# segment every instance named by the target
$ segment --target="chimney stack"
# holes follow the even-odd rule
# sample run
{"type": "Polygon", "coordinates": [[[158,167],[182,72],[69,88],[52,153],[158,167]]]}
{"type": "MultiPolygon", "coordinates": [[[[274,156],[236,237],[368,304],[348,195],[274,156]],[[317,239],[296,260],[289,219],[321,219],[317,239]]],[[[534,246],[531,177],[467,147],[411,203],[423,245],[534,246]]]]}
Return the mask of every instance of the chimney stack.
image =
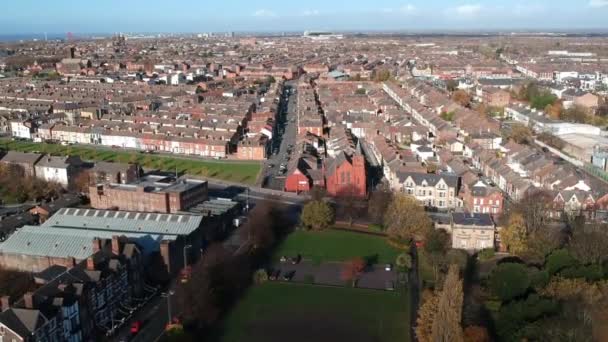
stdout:
{"type": "Polygon", "coordinates": [[[88,256],[86,266],[87,270],[94,271],[95,269],[95,262],[93,256],[89,257],[88,256]]]}
{"type": "Polygon", "coordinates": [[[97,253],[97,252],[101,251],[102,247],[102,240],[96,237],[93,240],[93,254],[97,253]]]}
{"type": "Polygon", "coordinates": [[[28,292],[23,295],[24,305],[26,309],[34,309],[34,296],[33,292],[28,292]]]}
{"type": "Polygon", "coordinates": [[[3,312],[9,309],[10,307],[10,296],[2,296],[1,298],[0,296],[1,310],[3,312]]]}
{"type": "Polygon", "coordinates": [[[113,254],[118,255],[120,254],[120,246],[119,237],[117,236],[112,236],[111,246],[113,254]]]}

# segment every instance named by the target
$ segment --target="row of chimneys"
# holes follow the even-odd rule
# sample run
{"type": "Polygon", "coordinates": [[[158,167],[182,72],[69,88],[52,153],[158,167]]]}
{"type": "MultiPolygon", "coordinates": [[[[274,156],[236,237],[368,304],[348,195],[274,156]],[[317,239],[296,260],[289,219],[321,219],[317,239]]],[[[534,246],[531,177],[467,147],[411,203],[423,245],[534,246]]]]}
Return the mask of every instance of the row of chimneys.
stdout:
{"type": "MultiPolygon", "coordinates": [[[[28,292],[23,295],[23,306],[27,309],[35,309],[34,296],[34,292],[28,292]]],[[[118,255],[120,252],[120,242],[118,236],[113,236],[111,240],[111,249],[113,254],[118,255]]],[[[102,250],[104,246],[104,240],[97,238],[93,238],[93,255],[98,252],[102,250]]],[[[10,296],[2,296],[0,299],[0,305],[2,312],[8,310],[10,307],[10,296]]],[[[95,270],[96,266],[95,265],[94,257],[90,255],[87,259],[86,266],[87,270],[95,270]]],[[[76,259],[72,258],[74,267],[76,263],[76,259]]]]}
{"type": "MultiPolygon", "coordinates": [[[[34,293],[32,292],[28,292],[23,295],[23,304],[26,309],[34,309],[34,293]]],[[[9,309],[10,309],[10,296],[2,296],[1,298],[0,296],[0,301],[1,311],[3,312],[9,309]]]]}
{"type": "MultiPolygon", "coordinates": [[[[96,269],[94,256],[97,252],[101,251],[104,247],[104,240],[98,238],[94,238],[92,243],[93,245],[93,254],[87,258],[86,265],[86,269],[93,271],[96,269]]],[[[121,248],[121,244],[118,236],[113,236],[111,240],[111,252],[115,255],[119,255],[121,248]]]]}

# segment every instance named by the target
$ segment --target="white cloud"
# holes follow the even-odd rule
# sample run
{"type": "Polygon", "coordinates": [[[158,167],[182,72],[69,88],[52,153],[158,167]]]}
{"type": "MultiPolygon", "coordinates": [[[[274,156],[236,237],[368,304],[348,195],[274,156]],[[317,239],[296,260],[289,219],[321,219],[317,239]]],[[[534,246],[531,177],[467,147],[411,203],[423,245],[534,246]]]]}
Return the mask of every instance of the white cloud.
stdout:
{"type": "Polygon", "coordinates": [[[416,11],[416,7],[414,5],[410,4],[405,4],[407,5],[402,6],[400,10],[403,13],[409,14],[414,12],[416,11]]]}
{"type": "Polygon", "coordinates": [[[301,14],[304,16],[316,16],[320,15],[320,14],[319,10],[306,10],[301,14]]]}
{"type": "Polygon", "coordinates": [[[590,0],[589,5],[591,7],[596,8],[600,8],[608,6],[608,0],[590,0]]]}
{"type": "Polygon", "coordinates": [[[251,14],[255,17],[276,17],[276,13],[272,11],[264,9],[260,9],[251,14]]]}
{"type": "Polygon", "coordinates": [[[468,5],[463,5],[455,8],[456,13],[462,16],[476,16],[481,11],[482,7],[480,4],[466,4],[468,5]]]}

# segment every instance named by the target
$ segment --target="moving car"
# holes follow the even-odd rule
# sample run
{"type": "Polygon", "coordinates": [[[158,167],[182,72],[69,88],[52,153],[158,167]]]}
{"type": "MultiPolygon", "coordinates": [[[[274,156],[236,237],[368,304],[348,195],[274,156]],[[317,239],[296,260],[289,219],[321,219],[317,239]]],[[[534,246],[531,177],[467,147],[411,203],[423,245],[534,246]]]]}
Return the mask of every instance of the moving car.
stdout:
{"type": "Polygon", "coordinates": [[[135,335],[139,333],[141,329],[142,323],[141,321],[135,321],[131,324],[130,331],[131,335],[135,335]]]}

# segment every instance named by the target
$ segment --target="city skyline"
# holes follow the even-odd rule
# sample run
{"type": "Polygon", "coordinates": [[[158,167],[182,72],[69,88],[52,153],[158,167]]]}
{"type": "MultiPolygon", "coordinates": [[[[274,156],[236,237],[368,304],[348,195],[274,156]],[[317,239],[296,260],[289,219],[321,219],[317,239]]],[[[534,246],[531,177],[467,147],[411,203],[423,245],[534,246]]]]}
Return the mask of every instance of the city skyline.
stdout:
{"type": "Polygon", "coordinates": [[[46,5],[32,0],[26,0],[6,5],[0,29],[1,35],[33,34],[47,32],[56,34],[66,32],[86,34],[120,32],[164,32],[168,33],[225,32],[231,31],[256,32],[318,30],[353,31],[372,31],[523,30],[601,30],[608,27],[603,19],[608,15],[608,0],[586,0],[575,3],[566,0],[550,1],[490,1],[486,0],[470,1],[455,1],[441,0],[430,3],[418,0],[401,1],[379,0],[371,4],[360,1],[335,1],[330,3],[314,0],[303,3],[285,3],[273,0],[247,2],[240,0],[202,4],[192,0],[181,1],[177,4],[160,0],[120,2],[116,0],[97,1],[78,7],[66,0],[58,0],[46,5]]]}

